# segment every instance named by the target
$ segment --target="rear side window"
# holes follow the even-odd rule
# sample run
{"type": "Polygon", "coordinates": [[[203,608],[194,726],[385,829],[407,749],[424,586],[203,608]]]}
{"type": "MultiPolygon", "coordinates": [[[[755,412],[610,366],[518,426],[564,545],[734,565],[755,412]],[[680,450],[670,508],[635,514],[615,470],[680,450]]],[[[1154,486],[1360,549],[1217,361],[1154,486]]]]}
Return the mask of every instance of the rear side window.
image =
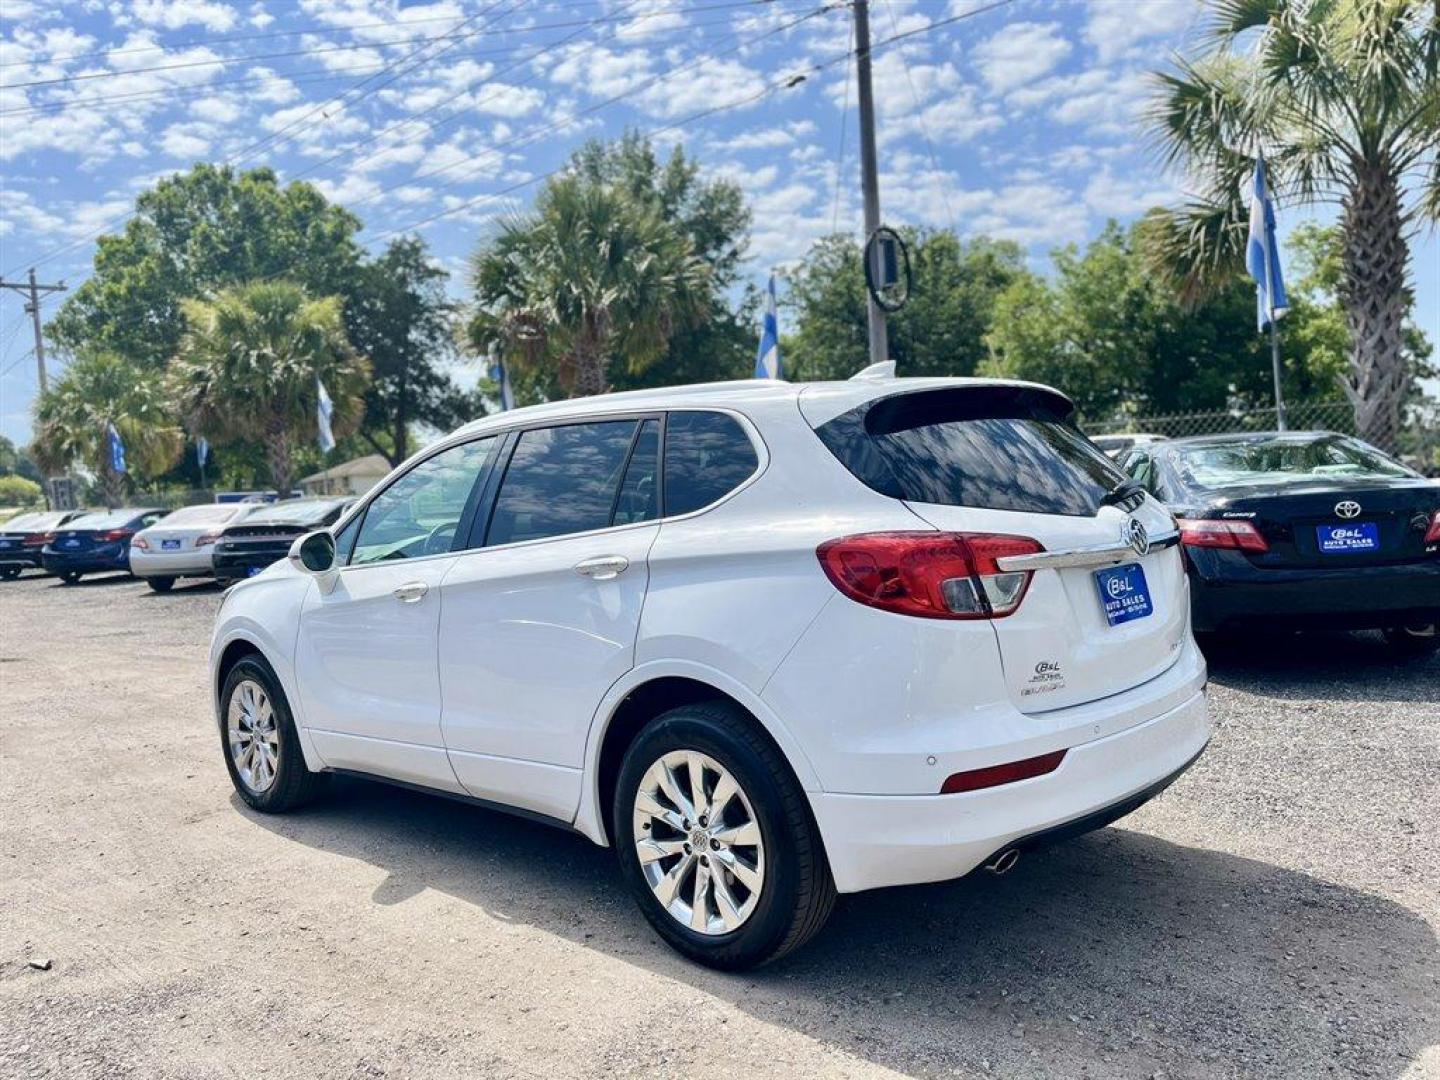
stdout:
{"type": "Polygon", "coordinates": [[[1070,403],[1054,393],[1019,387],[965,387],[895,395],[864,404],[816,428],[823,443],[852,474],[875,490],[895,498],[924,503],[1075,516],[1094,516],[1108,492],[1125,479],[1124,474],[1072,424],[1070,403]]]}
{"type": "Polygon", "coordinates": [[[609,527],[638,424],[634,419],[569,425],[527,430],[520,435],[498,493],[486,541],[487,546],[554,537],[609,527]]]}
{"type": "Polygon", "coordinates": [[[642,522],[658,517],[659,421],[651,419],[643,421],[621,484],[613,518],[613,524],[620,525],[642,522]]]}
{"type": "Polygon", "coordinates": [[[665,437],[664,487],[666,516],[675,516],[698,510],[719,500],[754,474],[759,463],[755,448],[739,423],[732,416],[715,412],[674,412],[668,416],[665,437]]]}

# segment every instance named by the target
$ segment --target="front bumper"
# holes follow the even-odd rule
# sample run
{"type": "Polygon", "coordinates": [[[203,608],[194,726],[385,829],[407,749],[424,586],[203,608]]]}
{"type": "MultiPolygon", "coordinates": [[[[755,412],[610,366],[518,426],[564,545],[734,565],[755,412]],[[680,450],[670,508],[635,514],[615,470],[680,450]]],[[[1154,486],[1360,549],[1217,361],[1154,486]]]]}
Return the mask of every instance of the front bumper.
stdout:
{"type": "Polygon", "coordinates": [[[1216,631],[1231,623],[1262,622],[1270,626],[1285,625],[1309,629],[1364,629],[1427,621],[1440,617],[1440,559],[1385,566],[1259,569],[1238,552],[1201,549],[1189,549],[1193,626],[1200,631],[1216,631]]]}
{"type": "Polygon", "coordinates": [[[132,573],[141,577],[186,577],[211,576],[214,572],[212,552],[208,547],[204,549],[167,552],[154,550],[146,551],[132,547],[129,554],[129,566],[132,573]]]}
{"type": "Polygon", "coordinates": [[[1077,831],[1101,826],[1131,810],[1183,772],[1203,752],[1211,732],[1204,690],[1147,722],[1070,748],[1058,769],[1043,776],[978,791],[952,795],[874,796],[810,792],[810,799],[839,892],[851,892],[880,887],[949,880],[970,872],[995,854],[1013,846],[1039,843],[1071,826],[1077,831]]]}

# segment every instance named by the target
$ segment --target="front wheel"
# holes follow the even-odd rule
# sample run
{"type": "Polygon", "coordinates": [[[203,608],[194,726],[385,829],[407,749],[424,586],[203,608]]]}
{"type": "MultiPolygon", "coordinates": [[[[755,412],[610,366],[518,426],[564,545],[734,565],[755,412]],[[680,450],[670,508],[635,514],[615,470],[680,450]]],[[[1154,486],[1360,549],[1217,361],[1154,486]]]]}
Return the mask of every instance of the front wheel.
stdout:
{"type": "Polygon", "coordinates": [[[170,577],[151,577],[146,579],[148,585],[154,592],[161,593],[169,592],[173,587],[175,583],[175,579],[170,577]]]}
{"type": "Polygon", "coordinates": [[[1433,622],[1412,624],[1402,627],[1388,628],[1383,631],[1387,643],[1395,654],[1405,658],[1422,658],[1434,655],[1440,651],[1440,622],[1433,622]]]}
{"type": "Polygon", "coordinates": [[[220,736],[227,769],[237,793],[251,808],[268,813],[281,813],[309,802],[323,787],[326,776],[308,771],[285,695],[268,664],[257,656],[248,656],[238,661],[227,675],[222,691],[220,736]]]}
{"type": "Polygon", "coordinates": [[[804,794],[777,748],[739,710],[722,703],[701,703],[673,709],[652,722],[629,748],[621,768],[613,814],[616,847],[625,878],[649,923],[674,949],[706,966],[729,970],[751,968],[776,959],[805,943],[825,922],[835,902],[835,885],[804,794]]]}
{"type": "Polygon", "coordinates": [[[18,578],[22,571],[23,567],[19,566],[4,566],[0,568],[0,579],[7,580],[14,580],[18,578]]]}

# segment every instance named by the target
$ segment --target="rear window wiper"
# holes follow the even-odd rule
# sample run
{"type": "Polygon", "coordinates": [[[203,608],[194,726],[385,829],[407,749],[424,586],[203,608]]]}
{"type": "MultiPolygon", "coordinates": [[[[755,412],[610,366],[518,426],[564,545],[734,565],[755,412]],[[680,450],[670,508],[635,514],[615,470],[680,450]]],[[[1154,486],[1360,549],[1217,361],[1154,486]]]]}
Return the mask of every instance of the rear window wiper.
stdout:
{"type": "Polygon", "coordinates": [[[1100,501],[1100,506],[1113,505],[1122,502],[1138,494],[1143,495],[1145,488],[1140,482],[1132,478],[1127,478],[1109,491],[1100,501]]]}

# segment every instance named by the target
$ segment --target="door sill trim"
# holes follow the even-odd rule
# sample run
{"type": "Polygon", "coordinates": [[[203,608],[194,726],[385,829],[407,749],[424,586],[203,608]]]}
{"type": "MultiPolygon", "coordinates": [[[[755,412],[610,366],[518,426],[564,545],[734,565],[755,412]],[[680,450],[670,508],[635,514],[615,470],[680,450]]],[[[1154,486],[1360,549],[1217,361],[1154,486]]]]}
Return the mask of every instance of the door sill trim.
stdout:
{"type": "Polygon", "coordinates": [[[484,809],[522,818],[570,833],[583,836],[582,832],[576,828],[572,820],[565,820],[536,811],[500,802],[393,778],[356,769],[327,767],[323,772],[390,785],[423,794],[436,796],[484,809]]]}

